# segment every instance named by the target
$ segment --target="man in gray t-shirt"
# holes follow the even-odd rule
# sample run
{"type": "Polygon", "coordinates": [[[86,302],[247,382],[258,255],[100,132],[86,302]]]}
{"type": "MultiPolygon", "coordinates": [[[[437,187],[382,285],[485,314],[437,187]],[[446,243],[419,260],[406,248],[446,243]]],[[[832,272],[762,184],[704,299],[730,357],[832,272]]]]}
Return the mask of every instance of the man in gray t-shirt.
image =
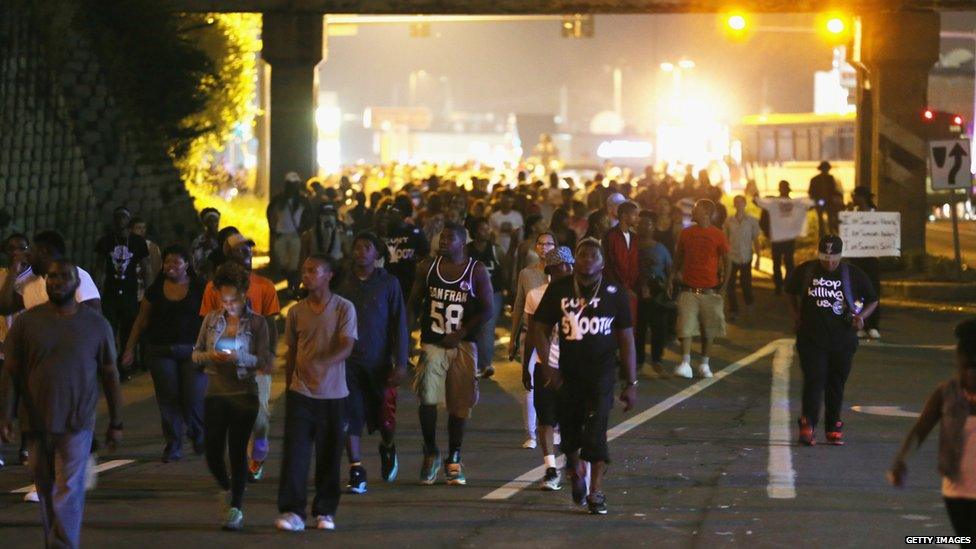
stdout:
{"type": "Polygon", "coordinates": [[[305,529],[308,471],[313,443],[316,450],[316,495],[312,507],[317,529],[335,529],[334,519],[340,496],[340,473],[341,457],[348,429],[345,406],[348,389],[346,383],[345,361],[351,353],[357,338],[357,318],[353,303],[331,292],[329,285],[334,273],[334,261],[326,255],[312,254],[302,265],[302,284],[309,290],[309,297],[294,306],[287,315],[285,334],[287,347],[285,369],[287,387],[283,455],[278,497],[279,517],[275,523],[279,530],[296,531],[305,529]]]}
{"type": "Polygon", "coordinates": [[[5,342],[5,373],[0,391],[0,437],[9,442],[12,434],[13,398],[15,389],[21,395],[19,415],[22,431],[27,434],[30,451],[29,465],[35,481],[48,546],[78,547],[85,493],[85,471],[94,431],[99,379],[106,396],[110,420],[106,443],[112,448],[121,438],[122,425],[118,415],[122,405],[113,333],[105,318],[90,308],[79,305],[74,298],[79,282],[78,268],[69,260],[60,259],[49,267],[46,283],[49,302],[27,310],[14,321],[5,342]]]}

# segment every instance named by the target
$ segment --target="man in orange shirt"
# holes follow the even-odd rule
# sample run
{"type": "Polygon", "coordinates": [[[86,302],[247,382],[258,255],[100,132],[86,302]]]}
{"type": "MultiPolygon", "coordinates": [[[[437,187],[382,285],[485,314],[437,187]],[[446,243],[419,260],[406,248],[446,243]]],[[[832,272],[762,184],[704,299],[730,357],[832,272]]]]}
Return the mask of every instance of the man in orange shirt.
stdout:
{"type": "MultiPolygon", "coordinates": [[[[269,279],[252,272],[252,263],[254,242],[238,233],[230,235],[225,241],[223,250],[225,257],[244,266],[249,274],[249,284],[247,295],[250,306],[254,313],[265,318],[268,324],[270,341],[272,350],[276,349],[277,335],[275,320],[281,309],[274,283],[269,279]]],[[[250,481],[255,482],[263,476],[263,465],[268,453],[269,445],[268,438],[270,419],[271,374],[274,367],[273,359],[265,371],[258,372],[256,376],[259,395],[259,412],[252,431],[251,449],[249,467],[250,481]]],[[[220,294],[211,282],[207,282],[202,301],[200,315],[205,316],[210,312],[222,307],[220,294]]]]}
{"type": "Polygon", "coordinates": [[[711,220],[716,208],[711,200],[703,199],[696,202],[692,214],[695,224],[683,230],[679,235],[674,258],[674,266],[669,277],[668,289],[669,295],[673,292],[673,278],[680,275],[680,292],[677,302],[678,308],[677,333],[682,349],[682,363],[673,371],[676,377],[693,378],[690,360],[692,338],[700,334],[702,360],[697,370],[698,377],[709,378],[713,376],[709,366],[709,350],[712,338],[725,335],[724,296],[730,270],[730,245],[722,230],[712,225],[711,220]]]}

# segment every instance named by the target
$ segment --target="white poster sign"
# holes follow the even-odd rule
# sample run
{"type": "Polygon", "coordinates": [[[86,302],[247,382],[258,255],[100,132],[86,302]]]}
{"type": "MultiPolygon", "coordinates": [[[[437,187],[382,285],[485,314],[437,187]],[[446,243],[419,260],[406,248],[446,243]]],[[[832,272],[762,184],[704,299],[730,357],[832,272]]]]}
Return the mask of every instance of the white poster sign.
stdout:
{"type": "Polygon", "coordinates": [[[840,236],[843,241],[843,257],[871,257],[900,256],[900,212],[839,212],[840,236]]]}

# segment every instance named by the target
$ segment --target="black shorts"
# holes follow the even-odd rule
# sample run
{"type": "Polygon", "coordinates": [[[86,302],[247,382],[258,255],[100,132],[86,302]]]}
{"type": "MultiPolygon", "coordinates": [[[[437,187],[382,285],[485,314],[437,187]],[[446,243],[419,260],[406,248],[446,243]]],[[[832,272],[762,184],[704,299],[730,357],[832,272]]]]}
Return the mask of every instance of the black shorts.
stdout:
{"type": "Polygon", "coordinates": [[[582,459],[592,462],[601,461],[609,464],[607,435],[609,415],[613,406],[614,392],[614,376],[605,376],[600,380],[565,378],[558,392],[558,419],[561,436],[560,450],[567,455],[578,450],[582,459]]]}
{"type": "Polygon", "coordinates": [[[540,385],[533,387],[533,405],[536,412],[538,424],[544,426],[555,427],[558,423],[559,396],[557,391],[553,389],[544,387],[540,385]]]}
{"type": "Polygon", "coordinates": [[[349,394],[346,407],[349,426],[349,435],[361,437],[364,423],[370,433],[374,433],[381,424],[381,413],[384,402],[384,394],[390,372],[390,365],[366,366],[347,361],[346,366],[346,378],[349,394]]]}

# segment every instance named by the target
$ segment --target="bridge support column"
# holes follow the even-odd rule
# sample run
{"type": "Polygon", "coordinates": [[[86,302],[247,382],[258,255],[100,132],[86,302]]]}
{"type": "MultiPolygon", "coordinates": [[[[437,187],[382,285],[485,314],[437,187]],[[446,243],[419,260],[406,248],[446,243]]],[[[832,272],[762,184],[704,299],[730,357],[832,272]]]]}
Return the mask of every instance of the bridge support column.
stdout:
{"type": "Polygon", "coordinates": [[[272,195],[280,191],[286,172],[297,171],[304,180],[317,173],[316,149],[317,133],[314,116],[317,91],[316,67],[323,58],[323,17],[309,14],[265,13],[263,17],[262,39],[263,43],[262,58],[271,65],[270,92],[270,191],[272,195]]]}
{"type": "Polygon", "coordinates": [[[906,11],[868,14],[861,17],[860,50],[853,53],[862,65],[859,100],[871,103],[859,106],[859,116],[868,117],[858,125],[859,130],[871,132],[869,136],[858,137],[858,142],[870,147],[868,154],[858,154],[858,175],[871,177],[858,183],[872,186],[880,210],[901,212],[901,241],[903,253],[924,253],[925,247],[927,150],[926,135],[922,114],[927,106],[928,75],[932,65],[938,60],[940,21],[938,13],[906,11]],[[870,163],[870,170],[865,169],[864,162],[870,163]]]}

